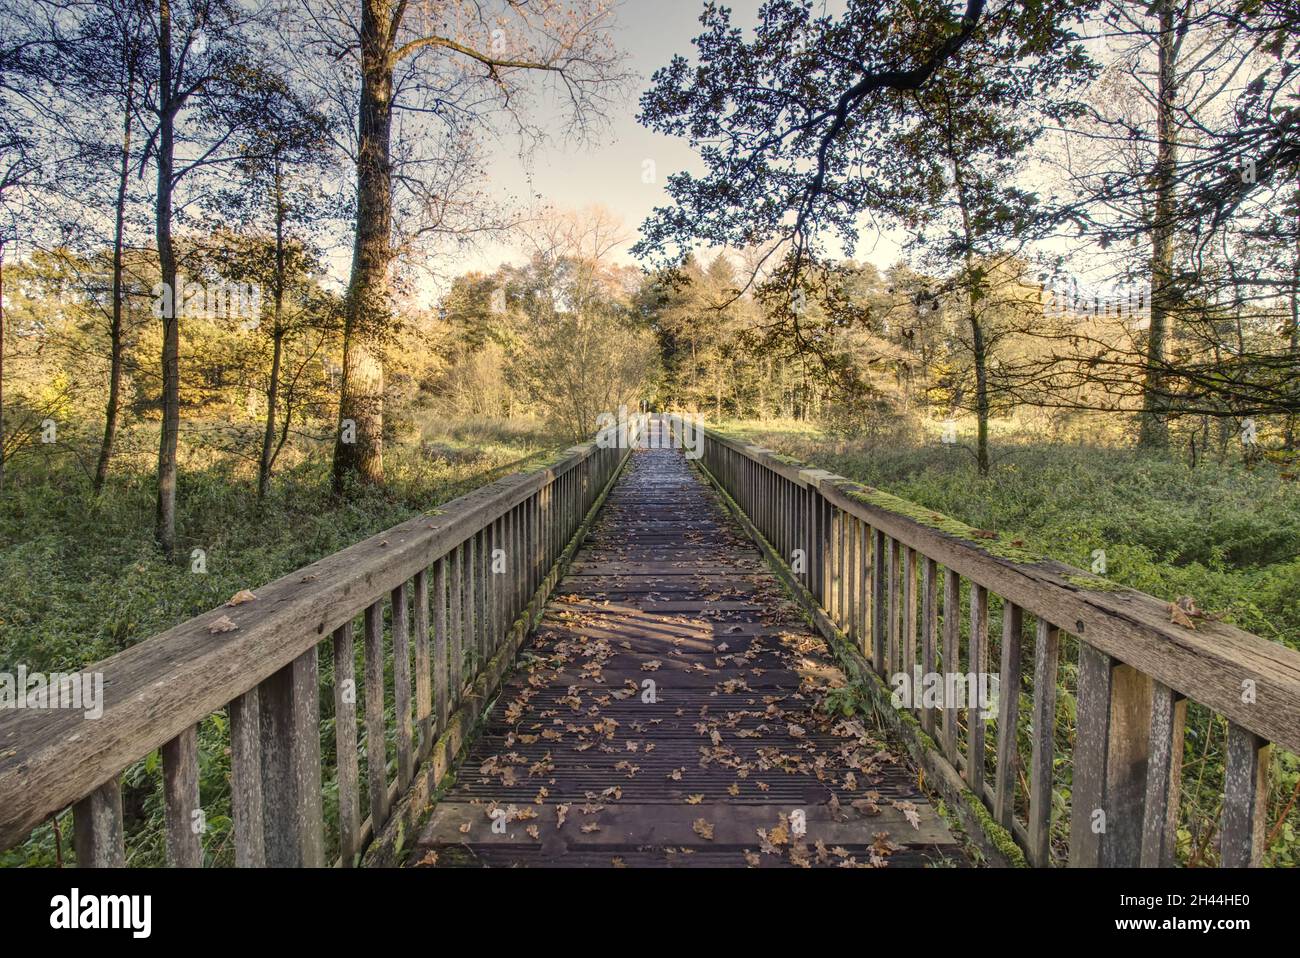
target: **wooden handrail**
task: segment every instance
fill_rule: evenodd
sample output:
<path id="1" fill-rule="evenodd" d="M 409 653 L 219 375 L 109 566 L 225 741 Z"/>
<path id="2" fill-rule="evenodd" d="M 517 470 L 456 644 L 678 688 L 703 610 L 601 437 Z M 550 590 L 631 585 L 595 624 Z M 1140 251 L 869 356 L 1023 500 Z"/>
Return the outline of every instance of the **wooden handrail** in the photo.
<path id="1" fill-rule="evenodd" d="M 449 661 L 448 649 L 475 653 L 481 669 L 523 612 L 536 605 L 535 589 L 551 582 L 546 572 L 627 455 L 610 428 L 590 442 L 572 447 L 555 464 L 527 473 L 510 475 L 258 588 L 252 601 L 216 608 L 83 670 L 103 675 L 103 715 L 93 720 L 74 710 L 28 708 L 0 711 L 0 850 L 18 844 L 41 821 L 75 803 L 78 856 L 86 865 L 122 862 L 119 776 L 126 767 L 162 747 L 167 780 L 169 860 L 191 865 L 200 845 L 185 834 L 198 799 L 194 728 L 214 712 L 231 705 L 236 826 L 254 852 L 244 864 L 277 863 L 262 853 L 262 827 L 271 842 L 272 822 L 263 822 L 261 804 L 282 819 L 302 818 L 300 841 L 277 857 L 299 864 L 320 864 L 319 797 L 303 793 L 320 780 L 316 676 L 316 646 L 334 639 L 336 651 L 345 641 L 351 670 L 352 621 L 366 613 L 367 670 L 379 724 L 369 726 L 370 736 L 383 741 L 384 666 L 372 653 L 384 650 L 384 600 L 390 599 L 392 644 L 404 653 L 387 659 L 398 671 L 398 787 L 413 777 L 410 683 L 405 651 L 412 637 L 410 607 L 414 603 L 417 714 L 426 753 L 430 737 L 448 723 L 446 700 L 431 713 L 429 582 L 436 583 L 434 614 L 438 692 L 457 684 L 459 661 Z M 384 768 L 376 761 L 370 768 L 383 797 L 372 794 L 372 811 L 389 803 Z M 500 548 L 510 576 L 491 576 L 491 548 Z M 280 772 L 292 794 L 273 795 Z M 449 609 L 462 632 L 449 637 Z M 360 835 L 359 821 L 350 823 L 353 843 Z M 234 628 L 213 628 L 224 617 Z"/>
<path id="2" fill-rule="evenodd" d="M 1003 611 L 1002 670 L 1013 674 L 1018 700 L 1022 678 L 1030 680 L 1036 726 L 1054 718 L 1059 632 L 1079 641 L 1080 660 L 1070 861 L 1077 864 L 1168 864 L 1172 862 L 1186 701 L 1194 701 L 1229 720 L 1222 845 L 1224 864 L 1256 864 L 1261 857 L 1270 742 L 1300 753 L 1300 653 L 1217 620 L 1202 619 L 1192 628 L 1174 623 L 1169 603 L 1070 566 L 981 538 L 978 531 L 840 476 L 806 465 L 712 429 L 705 429 L 704 468 L 740 509 L 773 558 L 788 564 L 799 549 L 805 569 L 789 576 L 814 604 L 825 630 L 855 646 L 881 678 L 956 664 L 961 672 L 989 670 L 988 598 L 1000 597 Z M 1023 826 L 1014 814 L 1018 711 L 1005 705 L 999 714 L 995 780 L 986 783 L 985 720 L 967 718 L 967 754 L 960 754 L 955 710 L 912 709 L 947 761 L 1025 847 L 1033 864 L 1050 863 L 1052 731 L 1035 728 L 1029 819 Z M 1039 621 L 1033 661 L 1021 659 L 1025 614 Z M 1092 813 L 1110 813 L 1110 830 L 1087 820 Z M 970 622 L 961 610 L 964 582 Z"/>

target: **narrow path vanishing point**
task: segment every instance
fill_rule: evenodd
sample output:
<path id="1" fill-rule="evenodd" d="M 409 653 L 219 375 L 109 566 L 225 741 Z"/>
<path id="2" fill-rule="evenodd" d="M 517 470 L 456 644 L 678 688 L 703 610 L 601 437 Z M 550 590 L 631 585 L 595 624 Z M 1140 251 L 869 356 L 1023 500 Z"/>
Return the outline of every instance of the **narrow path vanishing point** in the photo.
<path id="1" fill-rule="evenodd" d="M 427 819 L 409 859 L 412 864 L 447 866 L 859 866 L 964 864 L 961 849 L 918 785 L 916 772 L 859 719 L 828 714 L 821 706 L 828 689 L 844 681 L 821 637 L 814 633 L 713 492 L 676 449 L 636 450 L 510 677 L 453 785 Z"/>

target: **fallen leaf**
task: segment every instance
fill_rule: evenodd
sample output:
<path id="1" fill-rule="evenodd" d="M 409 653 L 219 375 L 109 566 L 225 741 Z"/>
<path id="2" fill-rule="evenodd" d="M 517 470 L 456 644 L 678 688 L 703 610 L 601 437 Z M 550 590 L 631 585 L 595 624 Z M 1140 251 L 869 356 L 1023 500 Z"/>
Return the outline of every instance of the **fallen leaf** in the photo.
<path id="1" fill-rule="evenodd" d="M 892 801 L 892 806 L 902 812 L 907 821 L 916 829 L 920 829 L 920 820 L 917 806 L 911 802 L 907 801 Z"/>
<path id="2" fill-rule="evenodd" d="M 882 831 L 874 834 L 873 849 L 880 856 L 885 857 L 900 849 L 902 846 L 895 844 L 889 840 L 888 832 Z"/>
<path id="3" fill-rule="evenodd" d="M 256 600 L 257 596 L 250 590 L 245 589 L 239 591 L 233 595 L 226 605 L 231 606 L 237 606 L 252 601 Z"/>
<path id="4" fill-rule="evenodd" d="M 707 822 L 704 818 L 699 818 L 693 824 L 693 829 L 696 834 L 707 840 L 712 840 L 714 835 L 714 824 Z"/>
<path id="5" fill-rule="evenodd" d="M 1169 603 L 1166 610 L 1169 614 L 1171 623 L 1190 629 L 1195 629 L 1195 623 L 1183 609 L 1176 603 Z"/>
<path id="6" fill-rule="evenodd" d="M 231 620 L 228 616 L 223 616 L 209 624 L 209 633 L 214 634 L 223 633 L 233 631 L 239 628 L 237 624 Z"/>

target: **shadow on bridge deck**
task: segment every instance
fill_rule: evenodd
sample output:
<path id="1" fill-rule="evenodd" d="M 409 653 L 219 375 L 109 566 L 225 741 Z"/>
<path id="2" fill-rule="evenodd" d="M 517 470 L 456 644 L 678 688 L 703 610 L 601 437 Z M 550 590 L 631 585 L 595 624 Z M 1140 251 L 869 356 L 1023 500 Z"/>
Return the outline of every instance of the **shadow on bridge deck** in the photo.
<path id="1" fill-rule="evenodd" d="M 918 785 L 916 771 L 861 719 L 830 715 L 821 707 L 828 689 L 844 681 L 821 638 L 807 626 L 762 559 L 678 450 L 637 450 L 551 602 L 455 780 L 426 820 L 408 862 L 436 866 L 672 866 L 887 865 L 966 864 L 959 846 Z"/>

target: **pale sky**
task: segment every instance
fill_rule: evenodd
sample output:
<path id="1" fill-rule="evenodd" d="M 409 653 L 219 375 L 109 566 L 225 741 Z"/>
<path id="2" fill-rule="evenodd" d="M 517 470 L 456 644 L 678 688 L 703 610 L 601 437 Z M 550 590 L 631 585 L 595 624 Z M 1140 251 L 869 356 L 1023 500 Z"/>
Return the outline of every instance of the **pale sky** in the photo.
<path id="1" fill-rule="evenodd" d="M 525 170 L 511 144 L 502 144 L 501 152 L 488 168 L 492 191 L 524 197 L 539 193 L 544 201 L 561 208 L 580 208 L 600 203 L 622 218 L 631 239 L 616 256 L 633 263 L 625 248 L 635 241 L 639 226 L 655 206 L 669 203 L 664 184 L 668 175 L 684 168 L 703 169 L 684 140 L 657 134 L 635 122 L 639 94 L 648 87 L 651 74 L 677 53 L 693 57 L 692 38 L 697 35 L 704 0 L 622 0 L 617 11 L 615 42 L 629 57 L 626 67 L 638 76 L 624 109 L 610 116 L 611 124 L 600 145 L 586 149 L 558 144 L 540 150 L 534 155 L 530 170 Z M 489 271 L 504 261 L 523 259 L 517 244 L 492 243 L 479 252 L 457 257 L 456 274 L 473 269 Z M 864 231 L 857 256 L 885 267 L 898 259 L 899 245 L 892 239 Z M 732 0 L 733 21 L 746 29 L 752 26 L 761 0 Z M 654 183 L 642 182 L 646 161 L 654 163 Z"/>

